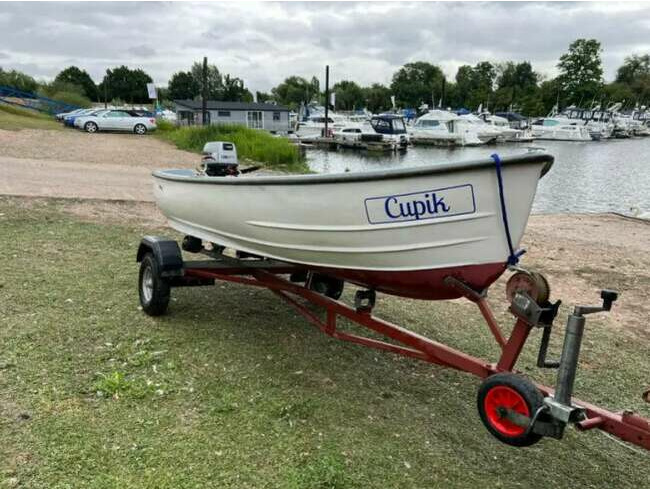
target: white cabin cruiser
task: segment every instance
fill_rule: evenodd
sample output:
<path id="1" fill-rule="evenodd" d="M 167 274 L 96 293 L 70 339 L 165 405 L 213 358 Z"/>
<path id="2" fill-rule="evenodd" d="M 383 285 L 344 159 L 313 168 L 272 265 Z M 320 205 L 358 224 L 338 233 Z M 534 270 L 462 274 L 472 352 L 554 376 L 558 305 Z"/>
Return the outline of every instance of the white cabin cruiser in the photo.
<path id="1" fill-rule="evenodd" d="M 417 119 L 411 128 L 409 132 L 411 140 L 414 144 L 428 144 L 436 146 L 476 146 L 484 144 L 473 127 L 467 124 L 456 114 L 448 111 L 440 110 L 431 110 Z"/>
<path id="2" fill-rule="evenodd" d="M 546 140 L 571 141 L 593 141 L 589 129 L 583 124 L 578 124 L 574 121 L 568 119 L 557 117 L 548 117 L 538 119 L 532 122 L 531 126 L 532 134 L 535 139 Z"/>
<path id="3" fill-rule="evenodd" d="M 522 128 L 518 129 L 511 127 L 509 120 L 507 118 L 491 114 L 488 112 L 482 112 L 479 116 L 486 124 L 490 125 L 500 133 L 497 140 L 501 142 L 532 142 L 534 139 L 530 130 L 526 128 Z"/>
<path id="4" fill-rule="evenodd" d="M 390 150 L 397 150 L 406 149 L 409 143 L 409 138 L 403 118 L 400 116 L 389 114 L 371 116 L 368 122 L 356 123 L 350 123 L 333 131 L 332 136 L 335 142 L 344 147 L 358 148 L 365 145 L 379 144 Z"/>
<path id="5" fill-rule="evenodd" d="M 325 125 L 326 119 L 324 114 L 316 113 L 311 115 L 304 121 L 297 124 L 296 134 L 298 137 L 311 138 L 331 135 L 324 135 Z M 344 127 L 350 123 L 347 117 L 331 112 L 328 113 L 327 122 L 328 132 L 332 133 Z"/>
<path id="6" fill-rule="evenodd" d="M 479 139 L 485 143 L 489 143 L 496 142 L 503 134 L 501 130 L 496 128 L 479 117 L 474 114 L 464 114 L 459 116 L 462 122 L 466 125 L 474 128 L 474 130 Z"/>
<path id="7" fill-rule="evenodd" d="M 563 117 L 578 125 L 582 124 L 587 127 L 593 140 L 610 139 L 613 135 L 615 126 L 606 112 L 600 110 L 598 106 L 593 109 L 582 109 L 574 107 L 569 107 L 558 117 Z"/>
<path id="8" fill-rule="evenodd" d="M 296 264 L 303 264 L 333 277 L 392 294 L 417 298 L 440 299 L 458 296 L 458 291 L 446 285 L 445 278 L 452 275 L 478 290 L 485 288 L 503 273 L 523 235 L 539 180 L 552 166 L 553 156 L 540 152 L 530 152 L 518 156 L 451 163 L 359 173 L 264 176 L 209 176 L 202 172 L 188 169 L 154 171 L 153 189 L 157 203 L 172 228 L 191 237 L 246 253 Z"/>

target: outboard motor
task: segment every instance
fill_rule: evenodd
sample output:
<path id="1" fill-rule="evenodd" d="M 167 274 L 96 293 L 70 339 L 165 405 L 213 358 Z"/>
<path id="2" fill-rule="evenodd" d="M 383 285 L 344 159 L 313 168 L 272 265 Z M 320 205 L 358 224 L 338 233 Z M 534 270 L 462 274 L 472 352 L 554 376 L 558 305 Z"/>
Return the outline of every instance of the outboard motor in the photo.
<path id="1" fill-rule="evenodd" d="M 219 142 L 209 142 L 204 145 L 201 169 L 204 174 L 212 177 L 231 176 L 239 176 L 237 153 L 234 143 L 218 141 Z"/>

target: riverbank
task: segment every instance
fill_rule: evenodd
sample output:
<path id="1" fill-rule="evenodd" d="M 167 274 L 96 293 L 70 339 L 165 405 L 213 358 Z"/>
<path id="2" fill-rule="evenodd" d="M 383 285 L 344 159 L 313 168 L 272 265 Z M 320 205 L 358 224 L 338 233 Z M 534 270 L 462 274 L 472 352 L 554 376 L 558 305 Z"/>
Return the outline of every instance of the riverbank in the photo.
<path id="1" fill-rule="evenodd" d="M 233 284 L 175 290 L 168 317 L 147 318 L 138 308 L 134 252 L 142 234 L 173 235 L 151 203 L 0 197 L 0 245 L 10 259 L 0 282 L 0 383 L 0 483 L 6 486 L 175 487 L 226 486 L 297 487 L 520 487 L 539 486 L 540 481 L 563 487 L 645 487 L 650 463 L 645 453 L 637 454 L 598 433 L 569 430 L 563 442 L 547 440 L 526 450 L 504 446 L 487 434 L 476 415 L 475 398 L 478 381 L 473 376 L 347 344 L 325 337 L 266 291 Z M 565 300 L 550 349 L 557 356 L 568 305 L 598 302 L 598 286 L 620 287 L 621 297 L 611 313 L 590 317 L 576 389 L 579 396 L 615 409 L 628 407 L 650 416 L 640 397 L 650 371 L 646 300 L 650 266 L 650 225 L 609 215 L 533 216 L 524 241 L 529 251 L 522 261 L 548 274 L 554 296 Z M 476 355 L 494 358 L 497 350 L 474 307 L 465 301 L 431 303 L 379 295 L 376 314 Z M 554 372 L 540 372 L 534 367 L 539 334 L 535 332 L 517 367 L 540 381 L 551 382 Z M 500 323 L 511 325 L 500 279 L 489 295 Z M 347 287 L 343 299 L 350 302 L 354 288 Z"/>

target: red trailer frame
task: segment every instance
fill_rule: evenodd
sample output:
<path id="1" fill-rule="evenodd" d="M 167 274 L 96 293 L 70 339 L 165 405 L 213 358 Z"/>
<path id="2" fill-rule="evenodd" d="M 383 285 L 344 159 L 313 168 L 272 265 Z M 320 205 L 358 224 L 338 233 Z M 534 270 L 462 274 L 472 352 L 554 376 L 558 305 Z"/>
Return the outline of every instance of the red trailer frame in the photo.
<path id="1" fill-rule="evenodd" d="M 170 267 L 161 267 L 161 274 L 172 287 L 213 284 L 215 280 L 226 281 L 267 288 L 285 301 L 324 333 L 340 340 L 350 342 L 470 373 L 483 379 L 499 373 L 516 373 L 514 368 L 525 343 L 532 329 L 539 325 L 517 312 L 513 305 L 511 309 L 516 319 L 509 336 L 505 337 L 486 299 L 486 292 L 477 292 L 453 277 L 447 278 L 447 284 L 455 288 L 467 299 L 477 305 L 490 331 L 501 351 L 499 359 L 493 363 L 470 355 L 372 315 L 373 300 L 353 307 L 301 285 L 278 276 L 284 274 L 311 274 L 307 268 L 266 259 L 242 260 L 221 256 L 216 260 L 183 262 L 178 254 L 183 268 L 177 263 Z M 569 420 L 580 430 L 600 429 L 630 443 L 650 450 L 650 420 L 628 411 L 615 413 L 571 397 L 570 406 L 579 407 L 580 418 Z M 519 434 L 532 429 L 539 414 L 507 408 L 497 416 Z M 337 320 L 340 316 L 396 342 L 383 341 L 342 331 L 338 328 Z M 554 397 L 554 389 L 534 383 L 538 390 L 546 397 Z M 324 308 L 324 320 L 300 300 Z M 143 261 L 148 245 L 143 242 L 138 253 L 138 261 Z M 562 438 L 564 422 L 559 432 L 543 434 Z"/>

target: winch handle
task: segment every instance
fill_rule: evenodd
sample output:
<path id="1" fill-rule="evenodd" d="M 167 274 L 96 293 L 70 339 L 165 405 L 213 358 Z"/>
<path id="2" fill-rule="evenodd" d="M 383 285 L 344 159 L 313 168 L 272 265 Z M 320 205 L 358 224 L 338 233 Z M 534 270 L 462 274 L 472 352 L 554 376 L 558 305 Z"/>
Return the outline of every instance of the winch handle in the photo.
<path id="1" fill-rule="evenodd" d="M 610 311 L 613 303 L 618 299 L 618 292 L 611 290 L 607 289 L 603 289 L 601 292 L 601 297 L 603 300 L 603 311 Z"/>
<path id="2" fill-rule="evenodd" d="M 607 289 L 603 289 L 601 292 L 601 297 L 603 300 L 602 306 L 575 306 L 573 315 L 578 316 L 583 316 L 589 314 L 606 311 L 610 311 L 613 303 L 618 299 L 618 292 L 611 290 Z"/>

